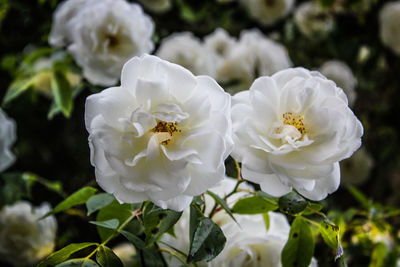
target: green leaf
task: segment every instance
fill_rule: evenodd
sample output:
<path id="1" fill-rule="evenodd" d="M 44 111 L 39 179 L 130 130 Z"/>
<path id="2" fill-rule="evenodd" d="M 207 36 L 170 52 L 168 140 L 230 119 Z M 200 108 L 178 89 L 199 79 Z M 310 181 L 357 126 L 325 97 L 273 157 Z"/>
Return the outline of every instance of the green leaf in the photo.
<path id="1" fill-rule="evenodd" d="M 115 199 L 112 203 L 105 207 L 99 210 L 99 211 L 96 218 L 97 221 L 104 221 L 112 219 L 117 219 L 119 222 L 123 222 L 132 215 L 132 205 L 130 204 L 121 204 L 117 201 Z M 106 240 L 112 233 L 113 235 L 113 230 L 107 229 L 102 227 L 98 227 L 98 232 L 102 241 Z"/>
<path id="2" fill-rule="evenodd" d="M 369 267 L 384 267 L 388 266 L 385 264 L 385 259 L 388 254 L 388 250 L 385 244 L 381 242 L 378 242 L 373 249 L 371 257 L 371 261 L 369 265 Z"/>
<path id="3" fill-rule="evenodd" d="M 51 84 L 55 102 L 56 104 L 67 118 L 70 116 L 73 106 L 73 92 L 69 83 L 65 75 L 61 70 L 55 69 L 54 70 L 52 74 Z"/>
<path id="4" fill-rule="evenodd" d="M 7 104 L 8 103 L 20 95 L 24 92 L 31 88 L 35 81 L 35 77 L 26 77 L 24 78 L 17 78 L 9 87 L 4 97 L 3 101 L 3 105 Z"/>
<path id="5" fill-rule="evenodd" d="M 157 246 L 157 243 L 153 243 L 152 245 L 144 249 L 139 251 L 140 258 L 142 266 L 151 267 L 168 267 L 160 251 Z"/>
<path id="6" fill-rule="evenodd" d="M 53 266 L 59 263 L 63 262 L 69 258 L 71 254 L 72 254 L 85 248 L 92 246 L 97 246 L 100 244 L 87 242 L 85 243 L 74 243 L 70 244 L 63 248 L 55 252 L 48 256 L 45 260 L 40 263 L 39 263 L 37 267 L 40 267 Z"/>
<path id="7" fill-rule="evenodd" d="M 339 247 L 339 227 L 331 223 L 324 221 L 322 221 L 319 226 L 319 229 L 322 237 L 326 244 L 330 247 L 336 251 Z"/>
<path id="8" fill-rule="evenodd" d="M 123 264 L 116 254 L 109 248 L 105 246 L 100 246 L 96 254 L 96 260 L 99 264 L 102 267 L 123 267 Z"/>
<path id="9" fill-rule="evenodd" d="M 208 194 L 222 207 L 233 220 L 237 223 L 237 222 L 231 210 L 225 201 L 225 200 L 222 199 L 217 195 L 210 191 L 207 191 L 207 195 Z"/>
<path id="10" fill-rule="evenodd" d="M 189 238 L 191 244 L 193 241 L 194 234 L 199 223 L 202 218 L 204 218 L 204 215 L 201 213 L 200 208 L 200 207 L 192 203 L 192 205 L 190 205 L 190 211 Z"/>
<path id="11" fill-rule="evenodd" d="M 187 260 L 188 263 L 192 262 L 201 261 L 209 261 L 216 257 L 223 249 L 226 243 L 226 239 L 222 231 L 217 224 L 216 224 L 209 218 L 203 217 L 198 224 L 194 233 L 192 242 L 191 243 L 189 253 Z"/>
<path id="12" fill-rule="evenodd" d="M 81 259 L 72 259 L 62 263 L 61 263 L 55 266 L 57 267 L 98 267 L 99 265 L 95 262 L 89 259 L 83 258 Z"/>
<path id="13" fill-rule="evenodd" d="M 292 224 L 289 236 L 289 238 L 282 251 L 281 257 L 282 265 L 284 267 L 308 267 L 310 263 L 314 253 L 314 245 L 315 247 L 314 239 L 311 228 L 307 221 L 301 217 L 296 217 Z"/>
<path id="14" fill-rule="evenodd" d="M 264 198 L 256 196 L 252 196 L 247 198 L 241 199 L 235 203 L 235 204 L 232 209 L 233 214 L 234 213 L 243 214 L 260 214 L 275 210 L 278 208 L 278 205 L 272 201 L 264 199 Z"/>
<path id="15" fill-rule="evenodd" d="M 68 209 L 72 207 L 77 205 L 84 204 L 90 197 L 94 195 L 97 190 L 98 189 L 96 189 L 92 187 L 83 187 L 71 195 L 63 201 L 56 206 L 52 211 L 48 213 L 44 216 L 42 217 L 44 218 L 48 216 Z"/>
<path id="16" fill-rule="evenodd" d="M 183 212 L 178 212 L 171 210 L 164 210 L 156 206 L 152 205 L 148 205 L 144 214 L 143 219 L 146 237 L 146 245 L 156 241 L 159 237 L 170 229 L 179 219 L 182 213 Z"/>
<path id="17" fill-rule="evenodd" d="M 113 230 L 117 228 L 118 227 L 120 222 L 116 219 L 109 219 L 111 220 L 101 221 L 89 221 L 89 223 L 102 227 L 109 229 L 113 229 Z"/>
<path id="18" fill-rule="evenodd" d="M 143 249 L 145 246 L 145 242 L 141 239 L 135 235 L 131 233 L 124 230 L 123 229 L 120 233 L 126 238 L 136 247 L 139 249 Z"/>
<path id="19" fill-rule="evenodd" d="M 109 205 L 111 202 L 115 200 L 114 196 L 110 194 L 106 193 L 102 193 L 95 195 L 90 198 L 89 199 L 86 203 L 86 206 L 88 210 L 87 215 L 89 215 L 98 210 Z"/>
<path id="20" fill-rule="evenodd" d="M 31 184 L 35 182 L 39 183 L 43 185 L 48 189 L 57 193 L 60 195 L 62 195 L 64 194 L 62 184 L 60 181 L 50 181 L 43 178 L 35 174 L 26 172 L 22 174 L 22 179 L 28 183 L 26 184 Z"/>
<path id="21" fill-rule="evenodd" d="M 291 192 L 281 197 L 278 202 L 279 206 L 280 209 L 285 212 L 291 214 L 295 214 L 299 213 L 305 209 L 307 208 L 308 202 L 302 197 L 298 194 L 294 192 Z"/>

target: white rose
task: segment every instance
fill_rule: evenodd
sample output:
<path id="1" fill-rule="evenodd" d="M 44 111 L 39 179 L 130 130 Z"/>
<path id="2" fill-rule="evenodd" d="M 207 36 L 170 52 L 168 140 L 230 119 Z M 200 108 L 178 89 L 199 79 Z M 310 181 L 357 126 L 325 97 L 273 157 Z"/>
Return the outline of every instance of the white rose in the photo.
<path id="1" fill-rule="evenodd" d="M 199 39 L 195 37 L 192 33 L 188 32 L 183 32 L 181 33 L 175 33 L 162 40 L 161 44 L 156 54 L 159 57 L 163 59 L 182 66 L 197 75 L 210 75 L 211 77 L 215 77 L 216 68 L 216 64 L 213 63 L 213 56 L 204 46 Z"/>
<path id="2" fill-rule="evenodd" d="M 293 66 L 285 47 L 263 35 L 259 30 L 246 30 L 241 33 L 239 42 L 230 49 L 222 64 L 218 71 L 217 80 L 224 82 L 232 81 L 236 83 L 232 86 L 228 86 L 230 92 L 235 92 L 248 89 L 254 79 L 261 75 L 270 75 L 278 71 Z"/>
<path id="3" fill-rule="evenodd" d="M 111 193 L 121 202 L 134 203 L 150 200 L 160 207 L 181 211 L 190 204 L 192 197 L 202 193 L 223 179 L 225 171 L 224 160 L 232 150 L 230 111 L 230 97 L 212 78 L 205 76 L 194 76 L 186 69 L 153 56 L 146 55 L 141 57 L 135 57 L 125 64 L 122 73 L 121 86 L 110 88 L 88 97 L 86 103 L 85 118 L 86 128 L 90 134 L 89 139 L 91 150 L 91 162 L 95 167 L 97 181 L 106 192 Z"/>
<path id="4" fill-rule="evenodd" d="M 72 40 L 71 33 L 71 28 L 69 25 L 70 21 L 84 4 L 90 1 L 97 1 L 95 0 L 66 0 L 57 6 L 57 7 L 53 15 L 53 19 L 52 26 L 49 37 L 49 42 L 52 46 L 59 47 L 65 46 L 69 44 Z"/>
<path id="5" fill-rule="evenodd" d="M 168 11 L 172 6 L 172 1 L 170 0 L 140 0 L 140 3 L 146 8 L 153 12 L 160 13 L 162 13 Z"/>
<path id="6" fill-rule="evenodd" d="M 13 205 L 4 207 L 0 212 L 0 255 L 2 259 L 16 266 L 33 264 L 51 253 L 54 249 L 55 243 L 57 224 L 53 215 L 39 221 L 39 219 L 52 209 L 47 203 L 43 203 L 40 207 L 33 208 L 29 202 L 22 201 Z"/>
<path id="7" fill-rule="evenodd" d="M 217 28 L 214 32 L 204 37 L 204 44 L 206 48 L 217 56 L 224 58 L 225 57 L 229 54 L 232 48 L 237 44 L 237 40 L 235 38 L 231 37 L 227 31 L 222 28 Z"/>
<path id="8" fill-rule="evenodd" d="M 389 48 L 395 53 L 400 56 L 400 25 L 399 21 L 400 11 L 400 1 L 391 2 L 385 3 L 379 13 L 380 31 L 380 38 L 383 44 Z"/>
<path id="9" fill-rule="evenodd" d="M 347 99 L 342 89 L 336 87 L 334 83 L 317 72 L 311 72 L 302 68 L 282 70 L 270 77 L 265 76 L 256 80 L 248 91 L 240 92 L 233 97 L 232 115 L 235 145 L 235 149 L 232 155 L 238 161 L 242 162 L 242 172 L 243 178 L 260 184 L 262 190 L 274 196 L 281 196 L 295 189 L 306 197 L 313 200 L 321 200 L 338 188 L 340 181 L 340 170 L 338 161 L 349 157 L 360 147 L 363 128 L 361 124 L 347 105 Z"/>
<path id="10" fill-rule="evenodd" d="M 294 18 L 297 25 L 299 29 L 305 36 L 310 37 L 321 37 L 333 30 L 334 26 L 334 20 L 332 16 L 321 8 L 318 3 L 312 2 L 303 2 L 295 11 Z"/>
<path id="11" fill-rule="evenodd" d="M 371 156 L 366 150 L 366 149 L 362 147 L 351 156 L 351 157 L 340 162 L 341 172 L 341 178 L 344 184 L 361 184 L 369 178 L 370 172 L 374 164 L 373 158 Z"/>
<path id="12" fill-rule="evenodd" d="M 350 107 L 351 105 L 352 107 L 356 99 L 357 94 L 356 93 L 355 88 L 357 81 L 352 71 L 349 66 L 345 63 L 341 61 L 336 60 L 332 60 L 324 63 L 320 69 L 320 72 L 327 78 L 335 82 L 337 86 L 343 89 L 347 96 Z"/>
<path id="13" fill-rule="evenodd" d="M 129 59 L 134 56 L 152 52 L 154 45 L 151 39 L 154 29 L 153 21 L 144 13 L 139 5 L 127 2 L 124 0 L 102 0 L 100 1 L 90 1 L 83 5 L 67 25 L 71 33 L 72 42 L 67 48 L 76 61 L 78 65 L 83 68 L 83 76 L 88 79 L 91 83 L 99 85 L 113 85 L 118 81 L 123 64 Z"/>
<path id="14" fill-rule="evenodd" d="M 11 145 L 15 142 L 16 138 L 16 125 L 13 119 L 8 118 L 0 107 L 0 172 L 4 171 L 7 168 L 15 161 L 15 157 L 11 150 Z"/>
<path id="15" fill-rule="evenodd" d="M 263 25 L 267 26 L 273 24 L 279 20 L 287 15 L 292 9 L 294 4 L 294 0 L 241 0 L 240 3 L 245 7 L 246 7 L 249 12 L 250 16 L 256 20 Z"/>

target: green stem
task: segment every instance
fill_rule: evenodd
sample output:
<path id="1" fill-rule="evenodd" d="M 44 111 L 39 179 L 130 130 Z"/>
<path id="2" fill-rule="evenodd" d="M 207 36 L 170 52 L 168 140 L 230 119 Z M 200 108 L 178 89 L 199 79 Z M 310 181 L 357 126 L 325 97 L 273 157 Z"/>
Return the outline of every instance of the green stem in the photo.
<path id="1" fill-rule="evenodd" d="M 85 258 L 89 259 L 90 258 L 94 255 L 101 246 L 105 246 L 110 240 L 119 235 L 121 230 L 123 230 L 130 221 L 137 216 L 141 214 L 141 213 L 140 209 L 139 209 L 132 212 L 131 216 L 130 216 L 116 229 L 114 231 L 108 238 L 99 245 L 98 245 L 96 249 L 94 250 L 87 256 Z"/>

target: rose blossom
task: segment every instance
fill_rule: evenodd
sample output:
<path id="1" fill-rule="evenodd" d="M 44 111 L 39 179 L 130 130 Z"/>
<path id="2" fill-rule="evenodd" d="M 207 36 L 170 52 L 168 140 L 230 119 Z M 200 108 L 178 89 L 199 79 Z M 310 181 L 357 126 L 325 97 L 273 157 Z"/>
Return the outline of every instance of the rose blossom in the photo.
<path id="1" fill-rule="evenodd" d="M 53 215 L 39 221 L 41 217 L 51 210 L 50 206 L 46 203 L 34 208 L 29 202 L 22 201 L 10 206 L 5 206 L 0 212 L 0 255 L 2 259 L 15 266 L 28 265 L 32 265 L 51 253 L 54 250 L 57 224 Z"/>
<path id="2" fill-rule="evenodd" d="M 228 86 L 228 90 L 232 93 L 243 90 L 247 90 L 250 86 L 254 79 L 261 75 L 270 75 L 278 71 L 293 66 L 285 47 L 281 44 L 270 39 L 262 34 L 260 31 L 254 29 L 252 30 L 246 30 L 241 32 L 240 38 L 239 42 L 231 47 L 228 52 L 218 70 L 217 76 L 217 80 L 226 83 L 233 82 L 233 85 Z"/>
<path id="3" fill-rule="evenodd" d="M 400 1 L 391 2 L 385 3 L 379 13 L 380 31 L 380 38 L 383 44 L 389 48 L 395 53 L 400 56 L 400 25 L 399 21 L 400 11 Z"/>
<path id="4" fill-rule="evenodd" d="M 240 3 L 245 7 L 246 7 L 249 12 L 250 16 L 262 24 L 266 26 L 271 25 L 278 21 L 280 19 L 286 16 L 292 9 L 294 4 L 294 0 L 241 0 Z"/>
<path id="5" fill-rule="evenodd" d="M 328 33 L 333 30 L 334 26 L 334 20 L 332 16 L 321 8 L 317 3 L 311 1 L 309 2 L 305 2 L 299 5 L 295 11 L 294 17 L 296 24 L 301 32 L 306 36 L 312 38 L 325 36 Z"/>
<path id="6" fill-rule="evenodd" d="M 0 172 L 4 171 L 7 168 L 15 161 L 15 157 L 10 149 L 11 145 L 15 142 L 16 138 L 16 125 L 13 119 L 8 118 L 0 107 Z"/>
<path id="7" fill-rule="evenodd" d="M 75 15 L 84 5 L 86 3 L 90 1 L 97 1 L 95 0 L 66 0 L 59 4 L 53 14 L 53 21 L 51 30 L 49 36 L 49 42 L 52 46 L 59 47 L 65 46 L 69 44 L 72 40 L 71 33 L 71 28 L 69 24 L 71 20 Z"/>
<path id="8" fill-rule="evenodd" d="M 159 48 L 156 53 L 157 56 L 163 59 L 182 66 L 192 72 L 196 75 L 209 75 L 215 78 L 216 66 L 213 61 L 213 56 L 204 46 L 199 39 L 189 32 L 183 32 L 181 33 L 175 33 L 162 40 L 161 44 Z"/>
<path id="9" fill-rule="evenodd" d="M 126 63 L 122 71 L 121 86 L 109 88 L 100 93 L 89 96 L 86 102 L 85 119 L 86 127 L 90 135 L 89 140 L 91 151 L 91 163 L 95 167 L 97 183 L 107 192 L 112 193 L 121 202 L 134 203 L 148 200 L 165 209 L 182 210 L 190 204 L 192 197 L 202 193 L 223 179 L 225 171 L 224 160 L 232 150 L 230 111 L 230 97 L 211 77 L 201 76 L 194 76 L 186 69 L 153 56 L 145 55 L 141 57 L 135 57 Z"/>
<path id="10" fill-rule="evenodd" d="M 337 60 L 331 60 L 324 63 L 321 67 L 319 71 L 327 78 L 335 82 L 337 86 L 343 89 L 347 96 L 349 104 L 349 106 L 353 106 L 356 99 L 357 94 L 356 93 L 355 88 L 357 81 L 352 71 L 349 66 L 345 63 L 341 61 Z"/>
<path id="11" fill-rule="evenodd" d="M 127 60 L 134 56 L 152 52 L 154 45 L 151 39 L 154 29 L 154 25 L 150 18 L 144 13 L 139 5 L 133 3 L 129 3 L 124 0 L 102 0 L 94 1 L 90 0 L 85 3 L 80 5 L 73 13 L 72 17 L 65 22 L 65 31 L 68 33 L 65 38 L 69 41 L 68 51 L 72 54 L 77 63 L 83 70 L 83 76 L 90 82 L 97 85 L 112 85 L 117 82 L 123 65 Z M 54 27 L 57 26 L 58 16 L 62 16 L 63 6 L 54 14 L 55 19 Z"/>
<path id="12" fill-rule="evenodd" d="M 270 77 L 266 76 L 257 79 L 248 91 L 240 92 L 233 97 L 232 115 L 235 146 L 233 157 L 238 161 L 242 162 L 242 174 L 245 179 L 260 184 L 262 190 L 274 196 L 281 196 L 295 189 L 306 197 L 313 200 L 321 200 L 338 188 L 340 181 L 339 161 L 349 157 L 360 147 L 363 127 L 348 106 L 347 99 L 342 89 L 338 88 L 332 81 L 328 80 L 318 72 L 311 72 L 302 68 L 282 70 Z"/>

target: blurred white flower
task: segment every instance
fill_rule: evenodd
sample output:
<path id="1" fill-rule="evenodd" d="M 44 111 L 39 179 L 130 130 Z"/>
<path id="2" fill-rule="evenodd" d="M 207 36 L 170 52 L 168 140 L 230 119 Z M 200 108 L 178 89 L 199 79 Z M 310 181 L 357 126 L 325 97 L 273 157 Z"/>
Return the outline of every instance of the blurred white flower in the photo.
<path id="1" fill-rule="evenodd" d="M 53 18 L 52 27 L 49 36 L 49 42 L 52 46 L 59 47 L 66 46 L 72 41 L 71 26 L 69 25 L 71 20 L 82 7 L 87 3 L 91 1 L 97 1 L 95 0 L 66 0 L 59 4 L 53 14 Z"/>
<path id="2" fill-rule="evenodd" d="M 112 248 L 113 251 L 123 263 L 124 267 L 133 267 L 135 263 L 134 257 L 136 254 L 136 250 L 134 246 L 130 243 L 126 242 L 127 243 L 121 243 L 116 246 Z"/>
<path id="3" fill-rule="evenodd" d="M 57 226 L 57 223 L 53 215 L 39 221 L 39 219 L 52 209 L 46 202 L 40 206 L 35 208 L 28 202 L 22 201 L 10 206 L 5 206 L 0 212 L 0 255 L 2 259 L 15 266 L 30 265 L 36 263 L 41 259 L 48 255 L 54 250 Z"/>
<path id="4" fill-rule="evenodd" d="M 356 99 L 357 94 L 356 93 L 355 88 L 357 81 L 352 71 L 349 66 L 345 63 L 341 61 L 337 60 L 332 60 L 324 63 L 321 67 L 319 71 L 327 78 L 335 82 L 337 86 L 344 90 L 348 98 L 349 106 L 353 106 Z"/>
<path id="5" fill-rule="evenodd" d="M 4 171 L 7 168 L 15 161 L 15 155 L 11 152 L 11 148 L 12 144 L 16 141 L 16 125 L 13 119 L 8 118 L 0 107 L 0 172 Z"/>
<path id="6" fill-rule="evenodd" d="M 205 47 L 198 38 L 189 32 L 184 32 L 180 33 L 175 33 L 164 39 L 163 39 L 159 48 L 156 53 L 157 56 L 163 59 L 176 64 L 180 65 L 194 73 L 196 75 L 210 75 L 211 77 L 215 77 L 216 67 L 217 69 L 217 64 L 214 64 L 214 60 L 213 56 Z"/>
<path id="7" fill-rule="evenodd" d="M 383 44 L 389 48 L 395 53 L 400 56 L 400 25 L 399 21 L 400 11 L 400 1 L 396 1 L 390 2 L 384 4 L 384 5 L 380 11 L 379 15 L 380 29 L 380 38 Z"/>
<path id="8" fill-rule="evenodd" d="M 78 64 L 83 70 L 83 76 L 90 82 L 97 85 L 102 85 L 106 86 L 115 84 L 119 79 L 122 67 L 125 62 L 132 57 L 137 55 L 152 52 L 154 45 L 151 39 L 154 29 L 154 25 L 150 17 L 144 14 L 140 6 L 133 3 L 129 3 L 124 0 L 90 0 L 82 4 L 69 15 L 64 18 L 63 8 L 69 1 L 56 12 L 54 18 L 56 28 L 58 15 L 64 24 L 66 35 L 65 39 L 69 40 L 69 44 L 68 49 Z M 57 38 L 50 38 L 50 42 Z"/>
<path id="9" fill-rule="evenodd" d="M 348 184 L 362 184 L 369 176 L 374 163 L 373 159 L 369 153 L 367 152 L 365 148 L 361 147 L 359 150 L 354 153 L 351 157 L 340 162 L 341 176 L 343 183 Z"/>
<path id="10" fill-rule="evenodd" d="M 214 32 L 204 37 L 204 44 L 206 48 L 217 56 L 223 58 L 227 56 L 230 52 L 233 47 L 237 44 L 237 40 L 235 38 L 231 37 L 227 31 L 222 28 L 217 28 Z"/>
<path id="11" fill-rule="evenodd" d="M 230 97 L 212 78 L 205 76 L 195 76 L 184 68 L 153 56 L 145 55 L 141 57 L 135 57 L 125 64 L 122 73 L 121 86 L 109 88 L 100 93 L 89 96 L 86 101 L 85 120 L 87 130 L 90 134 L 89 139 L 91 150 L 91 162 L 95 167 L 97 181 L 106 192 L 111 193 L 121 202 L 134 203 L 150 200 L 160 207 L 176 210 L 182 210 L 190 204 L 192 197 L 202 193 L 223 179 L 225 172 L 224 160 L 232 150 L 230 111 Z"/>
<path id="12" fill-rule="evenodd" d="M 241 33 L 239 42 L 230 48 L 221 65 L 218 71 L 217 78 L 218 81 L 227 82 L 233 82 L 233 85 L 226 86 L 231 93 L 248 89 L 255 78 L 264 75 L 271 75 L 277 71 L 288 68 L 293 65 L 284 46 L 270 39 L 257 30 L 246 30 Z"/>
<path id="13" fill-rule="evenodd" d="M 147 9 L 148 9 L 153 12 L 158 13 L 162 13 L 168 11 L 172 6 L 172 1 L 170 0 L 140 0 L 140 3 Z"/>
<path id="14" fill-rule="evenodd" d="M 249 12 L 250 16 L 256 20 L 263 25 L 267 26 L 273 24 L 279 20 L 287 15 L 293 8 L 294 0 L 241 0 L 240 2 L 242 6 L 244 6 Z"/>
<path id="15" fill-rule="evenodd" d="M 321 8 L 316 2 L 310 2 L 305 2 L 299 5 L 295 12 L 294 16 L 296 24 L 301 32 L 306 36 L 312 38 L 320 37 L 324 36 L 334 29 L 334 20 L 332 16 Z"/>
<path id="16" fill-rule="evenodd" d="M 282 70 L 270 77 L 261 77 L 254 82 L 249 91 L 240 92 L 233 97 L 232 114 L 235 148 L 232 154 L 237 161 L 242 162 L 242 172 L 243 178 L 260 184 L 262 190 L 274 196 L 281 196 L 289 192 L 294 188 L 306 197 L 313 200 L 322 200 L 330 193 L 336 191 L 340 183 L 340 170 L 338 161 L 349 157 L 360 147 L 363 128 L 361 124 L 347 105 L 347 99 L 342 89 L 336 87 L 334 83 L 317 72 L 311 72 L 302 68 Z"/>

